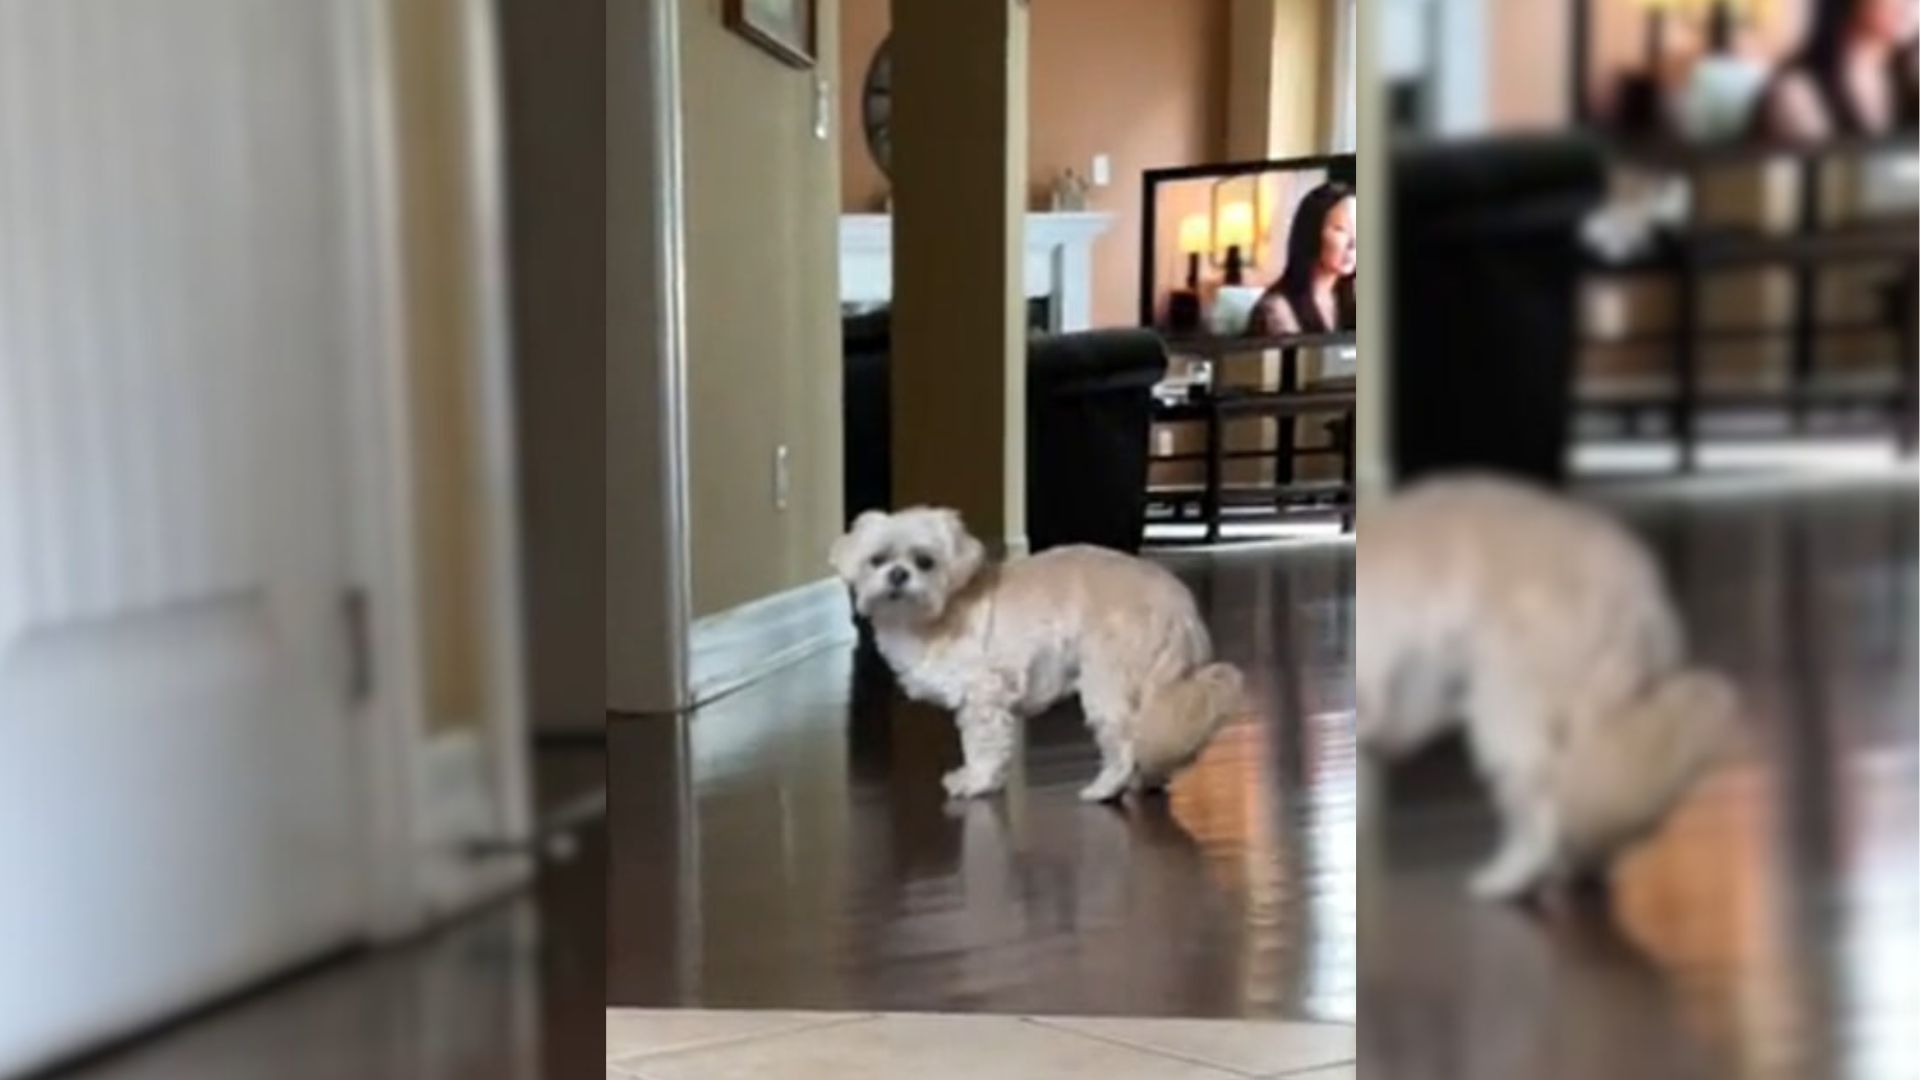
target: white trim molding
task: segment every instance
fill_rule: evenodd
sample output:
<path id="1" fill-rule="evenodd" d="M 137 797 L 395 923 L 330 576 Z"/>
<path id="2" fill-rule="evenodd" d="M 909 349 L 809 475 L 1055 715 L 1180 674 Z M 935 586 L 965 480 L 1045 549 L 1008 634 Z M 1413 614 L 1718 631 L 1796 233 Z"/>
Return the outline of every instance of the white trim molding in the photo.
<path id="1" fill-rule="evenodd" d="M 689 706 L 690 544 L 686 396 L 684 145 L 679 58 L 679 4 L 608 4 L 606 40 L 606 313 L 605 546 L 607 561 L 605 610 L 606 704 L 611 713 L 671 713 Z"/>
<path id="2" fill-rule="evenodd" d="M 475 399 L 468 403 L 478 437 L 470 448 L 479 462 L 476 499 L 482 508 L 483 558 L 473 585 L 484 599 L 485 639 L 488 666 L 481 760 L 489 816 L 483 827 L 487 836 L 502 841 L 528 834 L 533 824 L 532 772 L 522 596 L 523 587 L 516 494 L 519 490 L 513 395 L 511 300 L 509 273 L 503 68 L 496 9 L 488 0 L 466 0 L 463 16 L 471 215 L 468 225 L 473 245 Z M 500 885 L 530 878 L 530 864 L 505 863 L 472 870 L 468 900 L 484 899 Z"/>
<path id="3" fill-rule="evenodd" d="M 475 455 L 481 557 L 470 586 L 479 592 L 487 663 L 486 712 L 458 738 L 432 733 L 427 700 L 417 550 L 419 495 L 406 319 L 408 300 L 398 108 L 400 56 L 388 8 L 374 0 L 357 0 L 342 7 L 350 16 L 345 54 L 355 66 L 351 107 L 357 254 L 362 288 L 354 298 L 359 341 L 354 377 L 356 578 L 370 599 L 370 648 L 378 663 L 364 710 L 368 902 L 367 937 L 379 943 L 409 937 L 440 916 L 472 906 L 529 877 L 530 862 L 503 858 L 483 865 L 468 857 L 467 847 L 488 840 L 502 843 L 529 831 L 532 814 L 521 636 L 509 339 L 497 53 L 492 9 L 481 0 L 463 0 L 459 8 L 462 129 L 458 134 L 471 215 L 464 223 L 476 251 L 467 285 L 474 290 L 474 395 L 461 403 L 477 437 L 463 449 Z M 454 820 L 461 822 L 457 838 L 440 834 Z"/>
<path id="4" fill-rule="evenodd" d="M 404 268 L 396 48 L 386 8 L 375 0 L 346 4 L 343 54 L 354 67 L 346 144 L 355 161 L 349 189 L 356 216 L 354 231 L 359 285 L 353 298 L 358 348 L 353 349 L 354 577 L 369 599 L 368 646 L 380 665 L 360 710 L 365 793 L 367 936 L 377 943 L 413 934 L 422 923 L 421 868 L 416 856 L 420 825 L 417 798 L 426 716 L 417 565 L 413 545 L 418 501 L 412 450 L 405 313 L 409 300 Z"/>
<path id="5" fill-rule="evenodd" d="M 466 911 L 521 886 L 532 872 L 531 845 L 524 854 L 511 849 L 519 834 L 502 835 L 497 753 L 489 744 L 492 737 L 485 724 L 469 723 L 428 738 L 419 761 L 417 816 L 420 824 L 417 834 L 421 913 L 425 923 Z"/>
<path id="6" fill-rule="evenodd" d="M 692 621 L 691 516 L 688 482 L 687 348 L 686 329 L 685 143 L 678 4 L 652 4 L 653 114 L 657 180 L 654 209 L 659 237 L 654 268 L 662 295 L 658 343 L 661 378 L 660 450 L 665 468 L 666 512 L 660 526 L 665 553 L 667 595 L 678 684 L 684 694 L 690 680 L 688 672 L 690 644 L 685 630 Z"/>
<path id="7" fill-rule="evenodd" d="M 1024 295 L 1030 299 L 1044 297 L 1050 300 L 1050 331 L 1066 333 L 1091 327 L 1092 253 L 1093 243 L 1110 228 L 1116 216 L 1109 212 L 1029 212 L 1025 222 Z M 886 214 L 846 214 L 841 217 L 840 238 L 841 301 L 845 304 L 870 306 L 890 303 L 893 287 L 891 217 Z"/>
<path id="8" fill-rule="evenodd" d="M 845 584 L 831 577 L 695 620 L 692 627 L 690 657 L 690 688 L 693 705 L 702 704 L 750 684 L 790 664 L 830 648 L 852 644 L 857 638 Z"/>
<path id="9" fill-rule="evenodd" d="M 1331 134 L 1329 150 L 1335 153 L 1356 153 L 1358 141 L 1358 0 L 1337 0 L 1332 13 L 1335 21 L 1331 87 L 1328 96 L 1331 114 L 1329 130 Z"/>

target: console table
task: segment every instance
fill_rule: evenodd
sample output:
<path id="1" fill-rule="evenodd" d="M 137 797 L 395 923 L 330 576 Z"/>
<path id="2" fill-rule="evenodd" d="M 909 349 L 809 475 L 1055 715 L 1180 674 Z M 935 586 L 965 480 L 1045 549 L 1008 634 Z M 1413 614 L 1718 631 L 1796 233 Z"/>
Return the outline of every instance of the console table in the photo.
<path id="1" fill-rule="evenodd" d="M 1356 381 L 1354 377 L 1329 378 L 1304 389 L 1300 386 L 1299 354 L 1302 349 L 1350 346 L 1355 342 L 1351 332 L 1252 339 L 1168 339 L 1169 354 L 1208 358 L 1277 348 L 1282 359 L 1278 390 L 1262 390 L 1219 387 L 1184 400 L 1156 403 L 1153 423 L 1199 422 L 1204 428 L 1204 450 L 1197 452 L 1150 455 L 1149 464 L 1200 460 L 1205 468 L 1198 492 L 1158 493 L 1153 498 L 1179 506 L 1198 502 L 1206 543 L 1220 542 L 1226 505 L 1225 464 L 1231 460 L 1273 460 L 1276 475 L 1272 484 L 1235 488 L 1235 494 L 1249 495 L 1279 511 L 1302 504 L 1324 503 L 1338 513 L 1342 531 L 1352 530 L 1354 507 Z M 1232 420 L 1266 417 L 1277 421 L 1275 446 L 1263 449 L 1226 451 L 1224 429 Z M 1296 427 L 1301 416 L 1335 415 L 1333 446 L 1302 448 L 1296 444 Z M 1342 461 L 1340 478 L 1321 481 L 1296 480 L 1294 461 L 1308 456 L 1337 456 Z"/>
<path id="2" fill-rule="evenodd" d="M 1709 169 L 1791 159 L 1797 173 L 1798 200 L 1792 231 L 1770 234 L 1757 229 L 1705 228 L 1689 223 L 1664 235 L 1651 253 L 1618 261 L 1591 260 L 1585 269 L 1590 279 L 1661 275 L 1672 281 L 1676 316 L 1667 328 L 1620 335 L 1581 338 L 1580 346 L 1605 348 L 1661 342 L 1670 345 L 1671 382 L 1642 392 L 1575 399 L 1578 411 L 1633 416 L 1645 410 L 1667 415 L 1666 434 L 1676 443 L 1679 472 L 1696 469 L 1702 437 L 1701 415 L 1710 409 L 1764 407 L 1783 410 L 1795 431 L 1806 431 L 1810 412 L 1822 407 L 1868 406 L 1885 416 L 1904 453 L 1912 451 L 1920 421 L 1920 372 L 1913 361 L 1920 344 L 1914 291 L 1920 287 L 1920 248 L 1911 218 L 1836 225 L 1823 220 L 1825 169 L 1831 161 L 1862 161 L 1874 152 L 1912 153 L 1911 134 L 1889 139 L 1847 140 L 1812 147 L 1769 144 L 1704 147 L 1626 146 L 1618 150 L 1622 159 L 1638 168 L 1691 177 Z M 1716 274 L 1780 267 L 1792 272 L 1793 308 L 1785 323 L 1708 327 L 1703 320 L 1703 293 Z M 1703 353 L 1708 343 L 1761 341 L 1784 340 L 1791 350 L 1785 386 L 1708 391 Z M 1896 364 L 1888 384 L 1857 387 L 1821 385 L 1817 362 L 1822 336 L 1884 333 L 1898 342 Z M 1820 318 L 1819 273 L 1835 267 L 1861 264 L 1898 268 L 1876 318 L 1834 323 Z"/>

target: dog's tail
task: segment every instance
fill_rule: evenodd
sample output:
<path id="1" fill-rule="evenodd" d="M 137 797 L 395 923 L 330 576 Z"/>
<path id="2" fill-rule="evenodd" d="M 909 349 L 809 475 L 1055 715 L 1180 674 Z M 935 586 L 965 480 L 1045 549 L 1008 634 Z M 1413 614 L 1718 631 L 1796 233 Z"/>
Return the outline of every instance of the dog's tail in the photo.
<path id="1" fill-rule="evenodd" d="M 1210 663 L 1153 690 L 1143 704 L 1132 745 L 1138 777 L 1144 786 L 1158 786 L 1196 759 L 1222 724 L 1245 709 L 1243 679 L 1238 669 L 1227 663 Z"/>
<path id="2" fill-rule="evenodd" d="M 1559 782 L 1564 827 L 1573 842 L 1598 854 L 1626 845 L 1654 830 L 1701 776 L 1734 753 L 1742 743 L 1738 694 L 1725 678 L 1702 669 L 1688 668 L 1666 675 L 1606 721 L 1582 729 L 1562 759 L 1566 766 Z"/>

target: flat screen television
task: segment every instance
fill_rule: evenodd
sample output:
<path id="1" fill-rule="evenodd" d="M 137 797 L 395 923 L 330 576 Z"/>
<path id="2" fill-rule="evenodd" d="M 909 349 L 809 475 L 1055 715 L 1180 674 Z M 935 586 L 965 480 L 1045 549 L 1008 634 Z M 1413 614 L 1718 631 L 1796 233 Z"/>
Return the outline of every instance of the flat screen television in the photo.
<path id="1" fill-rule="evenodd" d="M 1249 345 L 1304 335 L 1351 334 L 1357 300 L 1356 158 L 1346 155 L 1241 162 L 1149 170 L 1144 175 L 1139 321 L 1174 340 L 1204 340 L 1225 345 L 1241 339 Z"/>

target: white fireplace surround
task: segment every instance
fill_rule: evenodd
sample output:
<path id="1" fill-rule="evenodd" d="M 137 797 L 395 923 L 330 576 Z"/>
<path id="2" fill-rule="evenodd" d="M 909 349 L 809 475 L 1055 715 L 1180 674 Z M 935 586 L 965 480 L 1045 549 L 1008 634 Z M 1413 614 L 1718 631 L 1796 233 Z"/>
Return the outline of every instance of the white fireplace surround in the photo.
<path id="1" fill-rule="evenodd" d="M 1025 295 L 1029 298 L 1049 298 L 1049 329 L 1056 332 L 1088 329 L 1091 325 L 1092 245 L 1111 226 L 1115 215 L 1104 212 L 1028 213 L 1025 231 Z M 841 303 L 870 308 L 891 302 L 892 290 L 891 220 L 888 214 L 846 214 L 841 217 L 840 246 Z"/>

